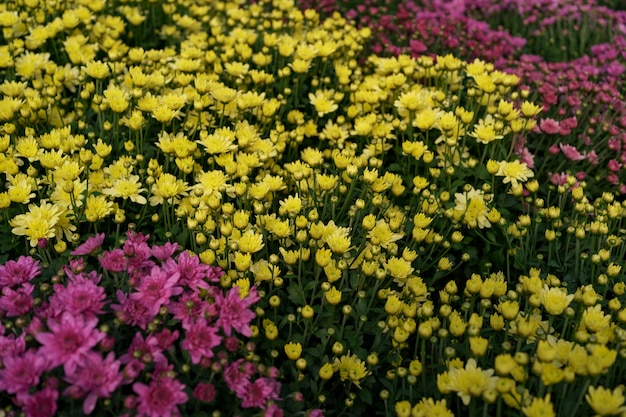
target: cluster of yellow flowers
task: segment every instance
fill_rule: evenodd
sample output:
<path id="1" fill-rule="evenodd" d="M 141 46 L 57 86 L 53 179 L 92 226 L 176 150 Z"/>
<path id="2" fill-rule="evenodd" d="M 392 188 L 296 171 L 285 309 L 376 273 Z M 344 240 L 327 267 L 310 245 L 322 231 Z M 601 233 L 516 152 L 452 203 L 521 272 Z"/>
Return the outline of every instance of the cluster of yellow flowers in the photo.
<path id="1" fill-rule="evenodd" d="M 23 251 L 47 250 L 49 240 L 60 255 L 92 232 L 118 233 L 121 225 L 131 223 L 163 240 L 174 240 L 226 271 L 221 284 L 246 290 L 257 284 L 262 296 L 252 334 L 274 359 L 285 353 L 296 384 L 306 377 L 347 386 L 346 406 L 353 406 L 356 395 L 349 387 L 364 388 L 375 367 L 398 388 L 398 378 L 414 386 L 427 363 L 425 341 L 441 346 L 448 359 L 437 383 L 440 394 L 458 393 L 465 405 L 476 396 L 490 403 L 499 398 L 522 411 L 536 404 L 529 379 L 533 373 L 546 386 L 580 376 L 598 375 L 612 366 L 624 338 L 612 318 L 626 319 L 618 297 L 605 308 L 592 286 L 570 295 L 553 275 L 541 278 L 537 269 L 515 284 L 509 273 L 468 274 L 472 267 L 489 267 L 475 247 L 480 238 L 506 247 L 506 258 L 523 270 L 544 255 L 532 239 L 542 218 L 547 243 L 566 233 L 566 248 L 576 247 L 586 235 L 593 234 L 595 249 L 578 262 L 574 281 L 587 265 L 595 265 L 593 279 L 607 285 L 623 275 L 612 259 L 624 253 L 619 228 L 626 210 L 609 196 L 591 204 L 574 182 L 557 190 L 560 201 L 545 208 L 531 169 L 511 157 L 515 142 L 534 126 L 539 107 L 525 100 L 529 92 L 516 90 L 518 79 L 478 60 L 468 64 L 452 56 L 384 58 L 362 54 L 370 30 L 356 28 L 338 14 L 322 22 L 314 10 L 299 11 L 291 0 L 227 1 L 150 2 L 147 9 L 129 0 L 113 11 L 104 0 L 32 1 L 0 5 L 3 44 L 0 48 L 0 204 L 3 228 Z M 445 415 L 446 401 L 425 398 L 412 407 L 397 395 L 400 415 Z M 435 301 L 433 284 L 454 273 L 471 275 L 462 298 L 451 280 Z M 578 324 L 573 334 L 556 334 L 550 326 L 563 315 Z M 490 333 L 508 343 L 507 353 L 482 361 L 493 343 Z M 565 218 L 562 214 L 571 196 L 577 216 Z M 383 346 L 392 346 L 392 354 L 379 361 Z M 461 361 L 457 344 L 473 359 Z M 321 384 L 315 400 L 326 404 Z M 154 21 L 166 22 L 154 37 Z M 380 397 L 389 400 L 389 386 Z M 498 243 L 495 232 L 507 237 Z M 615 295 L 625 292 L 616 284 Z"/>

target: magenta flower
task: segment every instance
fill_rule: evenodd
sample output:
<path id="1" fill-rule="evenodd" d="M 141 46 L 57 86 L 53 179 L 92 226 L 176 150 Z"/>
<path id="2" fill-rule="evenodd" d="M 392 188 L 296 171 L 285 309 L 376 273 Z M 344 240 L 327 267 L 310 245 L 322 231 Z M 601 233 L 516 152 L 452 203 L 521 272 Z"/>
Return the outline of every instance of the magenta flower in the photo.
<path id="1" fill-rule="evenodd" d="M 261 377 L 257 379 L 254 383 L 248 384 L 247 388 L 244 392 L 242 399 L 242 408 L 249 408 L 254 407 L 264 409 L 268 401 L 274 400 L 278 398 L 278 393 L 280 389 L 280 384 L 276 381 Z"/>
<path id="2" fill-rule="evenodd" d="M 33 284 L 25 283 L 23 285 L 15 290 L 5 286 L 2 290 L 0 298 L 0 311 L 4 311 L 8 317 L 20 316 L 29 313 L 33 307 L 34 300 L 32 295 L 34 288 Z"/>
<path id="3" fill-rule="evenodd" d="M 185 251 L 180 254 L 176 261 L 169 259 L 163 264 L 163 270 L 171 274 L 178 273 L 180 277 L 179 284 L 188 287 L 193 290 L 198 289 L 205 289 L 209 287 L 208 282 L 217 282 L 221 274 L 219 275 L 213 271 L 213 267 L 202 264 L 197 256 L 191 255 Z"/>
<path id="4" fill-rule="evenodd" d="M 185 338 L 180 345 L 183 349 L 187 350 L 191 358 L 192 364 L 198 364 L 203 357 L 208 358 L 214 357 L 213 348 L 219 345 L 221 341 L 221 337 L 217 334 L 219 329 L 210 325 L 205 318 L 200 318 L 195 323 L 189 324 L 185 327 Z"/>
<path id="5" fill-rule="evenodd" d="M 28 393 L 30 389 L 38 385 L 42 374 L 48 369 L 48 361 L 40 353 L 33 349 L 30 349 L 22 354 L 14 356 L 6 356 L 2 358 L 4 368 L 0 370 L 0 391 L 5 391 L 11 394 L 24 394 Z"/>
<path id="6" fill-rule="evenodd" d="M 102 267 L 107 270 L 113 272 L 120 272 L 126 270 L 128 265 L 128 259 L 126 258 L 122 249 L 115 249 L 110 251 L 106 251 L 104 254 L 99 257 L 99 261 Z"/>
<path id="7" fill-rule="evenodd" d="M 250 337 L 251 333 L 249 322 L 255 317 L 255 313 L 248 308 L 260 299 L 254 287 L 252 287 L 247 297 L 243 299 L 239 296 L 238 288 L 234 287 L 229 290 L 225 297 L 219 291 L 215 298 L 215 304 L 218 308 L 218 312 L 216 324 L 222 327 L 226 335 L 230 336 L 232 329 L 245 336 Z"/>
<path id="8" fill-rule="evenodd" d="M 585 158 L 585 156 L 580 153 L 574 146 L 568 144 L 564 144 L 560 143 L 559 146 L 560 149 L 567 159 L 574 161 L 578 161 L 586 159 Z"/>
<path id="9" fill-rule="evenodd" d="M 59 394 L 57 390 L 50 386 L 43 387 L 43 389 L 32 394 L 26 394 L 18 396 L 18 400 L 22 403 L 22 410 L 26 417 L 51 417 L 56 415 L 57 409 L 57 399 Z"/>
<path id="10" fill-rule="evenodd" d="M 177 243 L 166 242 L 164 245 L 160 246 L 156 245 L 151 248 L 151 253 L 153 257 L 162 262 L 164 262 L 172 257 L 174 253 L 178 250 L 179 246 Z"/>
<path id="11" fill-rule="evenodd" d="M 74 315 L 82 315 L 86 318 L 94 318 L 98 315 L 102 314 L 106 296 L 104 288 L 97 285 L 93 282 L 88 280 L 70 282 L 66 287 L 62 285 L 58 284 L 54 286 L 55 292 L 50 298 L 50 307 L 55 313 L 55 315 L 59 315 L 66 311 Z"/>
<path id="12" fill-rule="evenodd" d="M 211 402 L 215 398 L 216 392 L 215 386 L 213 384 L 206 382 L 201 382 L 193 389 L 193 397 L 198 400 L 207 403 Z"/>
<path id="13" fill-rule="evenodd" d="M 17 337 L 13 334 L 5 336 L 0 335 L 0 363 L 2 363 L 5 357 L 10 356 L 15 356 L 20 354 L 24 352 L 26 348 L 26 344 L 25 339 L 26 335 L 27 334 L 23 333 Z"/>
<path id="14" fill-rule="evenodd" d="M 105 334 L 96 329 L 98 322 L 96 318 L 88 319 L 78 316 L 74 316 L 68 312 L 64 312 L 59 321 L 53 319 L 49 319 L 47 324 L 51 332 L 42 332 L 38 333 L 34 336 L 37 341 L 41 343 L 40 354 L 49 361 L 49 367 L 50 369 L 62 364 L 66 375 L 73 373 L 77 366 L 85 365 L 84 364 L 86 354 L 104 338 Z"/>
<path id="15" fill-rule="evenodd" d="M 159 345 L 159 339 L 153 335 L 149 335 L 144 339 L 143 335 L 139 332 L 136 332 L 130 345 L 127 352 L 119 357 L 122 364 L 126 364 L 134 362 L 145 363 L 163 363 L 168 362 L 163 354 L 163 350 Z"/>
<path id="16" fill-rule="evenodd" d="M 102 233 L 88 238 L 85 242 L 74 249 L 70 254 L 73 255 L 88 255 L 92 254 L 101 247 L 102 243 L 103 243 L 106 235 Z"/>
<path id="17" fill-rule="evenodd" d="M 112 392 L 116 390 L 122 383 L 123 376 L 119 369 L 120 365 L 120 361 L 115 359 L 113 352 L 108 354 L 104 359 L 101 354 L 94 352 L 89 352 L 82 366 L 77 367 L 75 372 L 66 376 L 65 380 L 72 385 L 67 389 L 76 389 L 86 396 L 82 409 L 84 414 L 88 415 L 92 413 L 95 408 L 96 404 L 98 398 L 109 398 Z"/>
<path id="18" fill-rule="evenodd" d="M 111 309 L 116 312 L 117 317 L 122 323 L 139 326 L 142 330 L 146 330 L 148 325 L 156 315 L 149 310 L 147 305 L 141 299 L 131 299 L 122 291 L 118 289 L 116 293 L 119 304 L 112 304 Z"/>
<path id="19" fill-rule="evenodd" d="M 273 403 L 272 402 L 265 410 L 263 414 L 263 417 L 283 417 L 283 411 L 277 404 Z M 312 414 L 307 414 L 308 417 L 312 416 L 310 415 Z M 319 417 L 323 417 L 323 414 L 322 416 Z"/>
<path id="20" fill-rule="evenodd" d="M 137 291 L 130 294 L 131 299 L 139 300 L 146 305 L 151 313 L 156 315 L 162 305 L 169 303 L 170 297 L 181 294 L 183 290 L 181 286 L 177 286 L 180 277 L 179 273 L 169 274 L 158 267 L 154 266 L 149 275 L 143 276 L 138 283 Z"/>
<path id="21" fill-rule="evenodd" d="M 38 261 L 26 256 L 20 256 L 17 261 L 13 260 L 7 261 L 4 265 L 0 265 L 0 287 L 13 286 L 28 282 L 40 274 L 41 269 Z"/>
<path id="22" fill-rule="evenodd" d="M 184 391 L 185 386 L 177 380 L 172 378 L 165 378 L 153 380 L 147 385 L 138 382 L 133 384 L 133 390 L 138 396 L 137 415 L 151 417 L 163 417 L 180 414 L 177 405 L 185 403 L 189 398 Z"/>
<path id="23" fill-rule="evenodd" d="M 199 297 L 198 293 L 187 291 L 182 294 L 176 301 L 171 302 L 168 306 L 168 311 L 173 315 L 174 319 L 181 321 L 183 326 L 194 321 L 198 317 L 203 317 L 209 309 L 209 305 Z"/>
<path id="24" fill-rule="evenodd" d="M 244 359 L 240 359 L 227 365 L 224 370 L 223 375 L 224 380 L 228 388 L 232 391 L 236 393 L 239 398 L 243 397 L 250 384 L 250 377 L 252 376 L 242 365 Z"/>
<path id="25" fill-rule="evenodd" d="M 558 134 L 560 129 L 559 122 L 554 120 L 555 119 L 547 118 L 546 119 L 542 119 L 539 123 L 539 127 L 544 133 L 551 134 Z"/>

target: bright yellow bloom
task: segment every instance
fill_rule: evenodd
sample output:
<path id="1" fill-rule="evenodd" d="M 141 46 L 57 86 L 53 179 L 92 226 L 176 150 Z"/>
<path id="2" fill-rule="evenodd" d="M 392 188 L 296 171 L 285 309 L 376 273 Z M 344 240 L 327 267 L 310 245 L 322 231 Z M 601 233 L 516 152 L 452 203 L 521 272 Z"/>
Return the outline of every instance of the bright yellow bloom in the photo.
<path id="1" fill-rule="evenodd" d="M 499 377 L 493 376 L 494 369 L 483 370 L 477 366 L 475 358 L 470 358 L 464 368 L 452 368 L 447 372 L 449 379 L 445 385 L 446 389 L 453 392 L 457 392 L 457 394 L 465 405 L 469 405 L 472 397 L 480 397 L 487 390 L 495 389 Z"/>
<path id="2" fill-rule="evenodd" d="M 488 219 L 489 209 L 485 201 L 485 196 L 482 190 L 476 190 L 471 186 L 467 192 L 459 193 L 455 193 L 455 205 L 453 213 L 456 220 L 460 220 L 471 228 L 488 228 L 492 226 Z"/>
<path id="3" fill-rule="evenodd" d="M 180 197 L 186 196 L 188 187 L 187 183 L 171 174 L 167 173 L 162 173 L 156 180 L 150 191 L 151 191 L 152 195 L 149 199 L 151 206 L 155 206 L 166 201 L 170 204 L 180 201 Z"/>
<path id="4" fill-rule="evenodd" d="M 548 394 L 543 398 L 537 397 L 533 398 L 532 402 L 527 406 L 522 407 L 522 411 L 525 417 L 557 417 L 550 399 L 550 394 Z"/>
<path id="5" fill-rule="evenodd" d="M 238 248 L 241 251 L 245 253 L 255 253 L 261 250 L 264 246 L 263 240 L 263 236 L 254 232 L 253 230 L 248 230 L 237 240 Z"/>
<path id="6" fill-rule="evenodd" d="M 103 194 L 109 195 L 115 197 L 120 197 L 124 199 L 129 199 L 133 202 L 140 204 L 146 204 L 147 200 L 141 193 L 147 190 L 141 187 L 140 179 L 138 175 L 130 175 L 130 176 L 117 179 L 111 187 L 105 188 L 102 191 Z"/>
<path id="7" fill-rule="evenodd" d="M 40 239 L 50 239 L 55 237 L 55 228 L 59 220 L 61 209 L 56 205 L 44 202 L 40 205 L 30 204 L 28 207 L 29 211 L 23 214 L 19 214 L 8 222 L 13 228 L 12 233 L 19 236 L 26 236 L 30 241 L 30 246 L 35 247 Z"/>
<path id="8" fill-rule="evenodd" d="M 567 290 L 560 288 L 549 287 L 545 284 L 543 288 L 539 293 L 541 303 L 545 309 L 549 314 L 554 316 L 562 314 L 574 298 L 574 294 L 567 294 Z"/>
<path id="9" fill-rule="evenodd" d="M 350 380 L 350 381 L 360 388 L 360 381 L 369 375 L 365 364 L 356 354 L 343 355 L 340 359 L 335 358 L 333 365 L 333 371 L 338 372 L 342 381 Z"/>
<path id="10" fill-rule="evenodd" d="M 318 90 L 314 93 L 309 93 L 308 97 L 310 102 L 314 107 L 319 117 L 322 117 L 327 114 L 333 112 L 338 109 L 338 105 L 328 96 L 327 92 Z"/>
<path id="11" fill-rule="evenodd" d="M 302 352 L 303 349 L 301 344 L 299 343 L 290 342 L 284 345 L 284 349 L 285 353 L 289 359 L 293 360 L 297 360 L 301 356 Z"/>
<path id="12" fill-rule="evenodd" d="M 494 175 L 499 176 L 504 176 L 503 183 L 511 183 L 512 187 L 517 187 L 519 184 L 519 182 L 525 182 L 530 178 L 534 176 L 534 174 L 532 170 L 528 168 L 526 164 L 516 160 L 510 162 L 504 161 L 500 161 L 498 172 Z"/>
<path id="13" fill-rule="evenodd" d="M 623 393 L 623 387 L 619 386 L 612 391 L 609 389 L 601 386 L 597 387 L 590 386 L 586 395 L 585 398 L 590 407 L 597 413 L 595 417 L 602 416 L 600 417 L 622 414 L 626 411 L 624 404 L 625 399 Z"/>

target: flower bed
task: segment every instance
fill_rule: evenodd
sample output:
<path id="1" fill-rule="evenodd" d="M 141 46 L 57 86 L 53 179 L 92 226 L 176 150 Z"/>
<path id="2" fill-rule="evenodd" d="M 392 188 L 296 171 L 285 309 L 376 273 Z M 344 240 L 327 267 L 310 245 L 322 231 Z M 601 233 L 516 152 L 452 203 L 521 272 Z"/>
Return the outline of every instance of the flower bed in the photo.
<path id="1" fill-rule="evenodd" d="M 610 415 L 622 412 L 626 330 L 623 224 L 621 142 L 620 56 L 611 71 L 593 72 L 597 62 L 613 53 L 609 45 L 591 47 L 594 58 L 570 61 L 589 69 L 561 89 L 558 74 L 573 67 L 522 55 L 522 40 L 490 62 L 460 53 L 426 53 L 431 42 L 444 50 L 453 46 L 430 31 L 452 27 L 450 20 L 424 28 L 428 36 L 374 55 L 381 28 L 370 20 L 360 28 L 337 12 L 325 18 L 290 1 L 228 2 L 30 2 L 0 6 L 3 45 L 0 49 L 0 170 L 2 175 L 0 241 L 0 403 L 8 415 L 268 415 L 521 415 Z M 409 23 L 408 9 L 398 8 L 398 21 Z M 475 24 L 464 45 L 487 26 Z M 368 10 L 356 7 L 351 19 Z"/>

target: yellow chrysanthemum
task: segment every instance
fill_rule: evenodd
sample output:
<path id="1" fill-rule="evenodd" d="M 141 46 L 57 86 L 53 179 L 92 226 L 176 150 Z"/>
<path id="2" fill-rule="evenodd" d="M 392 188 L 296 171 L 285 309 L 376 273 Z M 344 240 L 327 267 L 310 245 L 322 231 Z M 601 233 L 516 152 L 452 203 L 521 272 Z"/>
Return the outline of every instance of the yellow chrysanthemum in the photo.
<path id="1" fill-rule="evenodd" d="M 19 214 L 8 222 L 12 227 L 13 234 L 20 236 L 25 236 L 29 239 L 31 247 L 35 247 L 40 239 L 52 239 L 55 235 L 55 228 L 59 220 L 61 209 L 56 205 L 44 202 L 39 206 L 32 204 L 28 206 L 29 211 L 23 214 Z"/>

